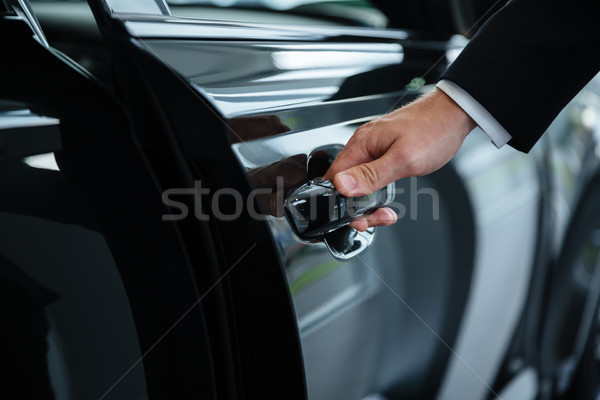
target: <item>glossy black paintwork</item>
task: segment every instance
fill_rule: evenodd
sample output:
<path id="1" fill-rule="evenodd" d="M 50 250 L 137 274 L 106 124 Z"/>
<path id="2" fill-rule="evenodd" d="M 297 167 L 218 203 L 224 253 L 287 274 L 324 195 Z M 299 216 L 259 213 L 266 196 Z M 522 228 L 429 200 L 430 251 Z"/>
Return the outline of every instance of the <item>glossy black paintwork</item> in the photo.
<path id="1" fill-rule="evenodd" d="M 61 120 L 62 151 L 56 153 L 62 174 L 61 178 L 78 196 L 78 201 L 85 199 L 87 212 L 91 211 L 110 248 L 119 270 L 121 281 L 126 288 L 137 330 L 137 339 L 142 352 L 152 347 L 152 356 L 143 361 L 150 391 L 162 397 L 178 392 L 175 396 L 185 396 L 195 392 L 200 395 L 210 393 L 211 387 L 200 382 L 210 382 L 210 371 L 205 363 L 190 363 L 190 359 L 205 360 L 210 357 L 204 340 L 200 339 L 204 316 L 198 307 L 190 313 L 187 327 L 193 326 L 198 335 L 184 349 L 180 347 L 189 330 L 174 328 L 171 336 L 159 344 L 155 342 L 197 298 L 198 288 L 189 265 L 190 259 L 181 252 L 180 236 L 170 227 L 161 222 L 160 194 L 152 176 L 134 144 L 127 115 L 114 95 L 78 66 L 53 49 L 44 46 L 30 35 L 0 36 L 5 52 L 16 55 L 0 65 L 2 76 L 7 77 L 0 90 L 0 98 L 25 102 L 42 114 Z M 15 32 L 27 32 L 28 24 L 21 19 L 14 19 L 10 26 L 19 26 Z M 195 378 L 189 382 L 179 381 L 187 372 Z M 165 365 L 185 365 L 187 367 L 163 369 Z M 151 197 L 155 197 L 154 206 L 147 203 Z M 159 271 L 164 267 L 170 271 L 165 275 Z M 157 240 L 158 246 L 149 245 L 149 241 Z M 54 206 L 47 215 L 58 212 Z M 22 191 L 15 191 L 14 196 L 22 195 Z M 196 242 L 195 251 L 201 250 Z M 168 292 L 170 299 L 162 296 Z M 210 259 L 203 257 L 205 263 Z"/>
<path id="2" fill-rule="evenodd" d="M 131 35 L 137 48 L 161 60 L 190 87 L 198 101 L 215 114 L 210 118 L 228 125 L 234 153 L 245 168 L 257 168 L 302 154 L 307 154 L 319 146 L 345 143 L 359 123 L 380 115 L 416 97 L 422 91 L 405 88 L 417 76 L 433 82 L 446 64 L 446 42 L 414 41 L 404 31 L 385 31 L 376 29 L 292 27 L 187 20 L 168 17 L 122 16 L 124 29 Z M 398 393 L 435 393 L 450 353 L 418 323 L 401 326 L 405 309 L 391 322 L 381 313 L 385 308 L 398 306 L 397 301 L 374 276 L 364 271 L 366 263 L 384 274 L 397 274 L 404 258 L 398 251 L 384 251 L 391 243 L 410 242 L 403 238 L 410 223 L 382 235 L 368 254 L 345 263 L 333 261 L 325 245 L 305 245 L 294 237 L 288 224 L 271 218 L 268 222 L 289 283 L 301 339 L 309 398 L 354 398 L 368 390 L 392 390 Z M 454 341 L 460 318 L 446 319 L 447 310 L 461 314 L 467 294 L 464 286 L 469 283 L 473 242 L 468 240 L 452 245 L 441 238 L 440 248 L 454 247 L 452 256 L 439 255 L 444 261 L 430 263 L 451 301 L 440 295 L 434 300 L 436 307 L 421 299 L 428 291 L 412 295 L 419 304 L 427 305 L 431 312 L 424 311 L 437 332 L 448 341 Z M 187 120 L 184 148 L 193 160 L 212 159 L 205 136 L 222 134 L 213 128 L 201 128 L 201 120 L 194 121 L 194 113 L 181 111 L 176 123 Z M 428 235 L 434 235 L 445 229 L 460 229 L 462 239 L 473 236 L 470 210 L 466 200 Z M 454 196 L 464 193 L 459 178 L 450 169 L 434 178 L 434 185 L 444 192 L 447 186 L 455 186 Z M 408 330 L 403 338 L 381 342 L 377 338 L 388 328 Z M 373 365 L 376 375 L 361 360 L 372 359 L 380 352 L 388 354 Z M 421 380 L 410 379 L 405 369 L 410 365 Z M 413 353 L 415 333 L 423 353 Z M 348 373 L 356 374 L 361 378 L 348 383 Z M 420 223 L 416 231 L 428 231 L 427 225 Z M 355 344 L 364 340 L 371 345 L 358 348 Z M 329 350 L 337 340 L 333 337 L 344 338 L 334 349 Z M 423 381 L 435 382 L 424 389 Z M 424 258 L 414 250 L 411 257 Z M 396 361 L 399 354 L 404 354 L 402 362 Z M 311 276 L 321 276 L 313 284 Z M 351 360 L 353 368 L 344 367 Z M 324 351 L 327 359 L 319 357 Z"/>
<path id="3" fill-rule="evenodd" d="M 383 113 L 420 93 L 403 89 L 415 77 L 425 75 L 433 64 L 432 80 L 445 63 L 444 43 L 411 41 L 405 32 L 362 29 L 298 28 L 201 22 L 160 17 L 123 16 L 125 31 L 117 29 L 105 37 L 112 48 L 119 88 L 134 119 L 135 136 L 161 186 L 181 184 L 194 176 L 210 181 L 214 189 L 227 186 L 248 189 L 243 170 L 231 166 L 258 167 L 310 151 L 319 145 L 345 143 L 359 122 Z M 393 321 L 392 329 L 403 331 L 402 340 L 388 336 L 379 340 L 390 321 L 384 310 L 396 312 L 397 302 L 363 264 L 371 265 L 390 282 L 398 282 L 398 274 L 411 273 L 398 268 L 402 265 L 398 242 L 411 224 L 405 224 L 381 237 L 376 248 L 361 260 L 331 264 L 331 255 L 325 247 L 299 245 L 283 221 L 274 219 L 267 224 L 275 239 L 274 246 L 265 237 L 265 226 L 244 220 L 231 224 L 214 223 L 210 229 L 212 247 L 221 253 L 223 266 L 232 264 L 260 237 L 260 248 L 242 261 L 224 289 L 232 299 L 225 310 L 211 303 L 210 329 L 221 333 L 213 344 L 219 390 L 227 386 L 231 370 L 245 386 L 229 386 L 229 392 L 259 393 L 266 380 L 265 371 L 284 374 L 277 384 L 284 390 L 288 381 L 297 387 L 296 396 L 302 396 L 303 375 L 294 352 L 296 331 L 300 332 L 310 394 L 315 397 L 355 397 L 369 388 L 380 390 L 394 386 L 398 394 L 419 389 L 422 385 L 405 372 L 408 367 L 422 379 L 439 383 L 448 354 L 418 321 L 404 322 L 405 309 Z M 431 257 L 425 263 L 441 278 L 434 283 L 460 281 L 445 294 L 454 300 L 446 307 L 446 296 L 437 296 L 427 310 L 419 310 L 445 339 L 453 340 L 459 320 L 444 321 L 445 310 L 462 311 L 472 254 L 469 240 L 455 245 L 443 240 L 442 248 L 455 248 L 451 257 Z M 433 179 L 446 191 L 463 196 L 459 179 L 450 169 Z M 450 226 L 470 226 L 470 211 L 466 202 L 448 218 Z M 420 222 L 417 234 L 402 241 L 417 249 L 422 235 L 432 236 L 432 230 Z M 200 237 L 190 225 L 182 235 L 188 244 Z M 226 126 L 237 133 L 233 153 L 228 145 Z M 230 363 L 225 347 L 240 355 L 240 364 Z M 190 248 L 195 269 L 201 265 L 200 251 Z M 347 382 L 348 363 L 361 378 Z M 317 357 L 335 342 L 341 347 L 322 358 Z M 281 274 L 273 249 L 277 249 L 286 273 Z M 297 320 L 289 309 L 287 288 L 291 293 Z M 408 297 L 423 305 L 420 293 L 408 293 Z M 235 325 L 235 330 L 220 329 L 219 322 Z M 174 70 L 170 72 L 152 57 L 158 57 Z M 195 167 L 187 173 L 184 160 L 191 160 Z M 436 225 L 433 234 L 439 236 L 446 225 Z M 443 266 L 457 263 L 460 268 L 451 272 Z M 306 279 L 316 273 L 321 275 L 315 282 Z M 147 36 L 141 27 L 147 27 L 153 33 Z M 124 34 L 127 30 L 136 37 L 129 39 Z M 437 385 L 429 385 L 427 391 L 434 392 Z M 165 30 L 156 30 L 159 21 Z M 372 360 L 372 366 L 359 360 Z M 281 284 L 288 278 L 289 288 Z M 423 348 L 418 354 L 410 349 Z"/>
<path id="4" fill-rule="evenodd" d="M 170 112 L 179 112 L 178 117 L 170 117 L 177 125 L 186 120 L 185 135 L 179 139 L 191 160 L 213 162 L 217 147 L 207 147 L 208 135 L 221 135 L 213 124 L 202 128 L 202 118 L 206 119 L 206 109 L 214 111 L 210 119 L 228 126 L 234 152 L 243 167 L 258 168 L 301 154 L 307 154 L 319 146 L 345 143 L 359 123 L 384 113 L 419 94 L 420 90 L 404 90 L 413 78 L 422 76 L 433 81 L 446 64 L 445 42 L 410 41 L 404 32 L 349 28 L 344 30 L 201 22 L 164 17 L 148 18 L 124 16 L 123 25 L 138 49 L 160 59 L 195 93 L 198 113 L 187 111 L 190 101 L 161 95 L 161 102 L 173 104 Z M 334 261 L 326 246 L 299 244 L 288 224 L 279 219 L 270 219 L 268 223 L 290 287 L 301 340 L 309 398 L 357 397 L 369 390 L 393 390 L 398 393 L 435 393 L 450 353 L 416 321 L 401 326 L 406 310 L 401 310 L 392 323 L 383 313 L 384 308 L 399 306 L 397 301 L 373 275 L 365 271 L 364 262 L 394 281 L 404 258 L 397 250 L 381 252 L 403 237 L 410 224 L 388 231 L 375 242 L 375 248 L 362 258 L 343 263 Z M 439 254 L 443 262 L 429 262 L 440 285 L 448 287 L 446 295 L 437 297 L 425 312 L 435 330 L 448 341 L 454 341 L 460 318 L 446 319 L 446 310 L 462 312 L 472 264 L 472 241 L 441 245 L 455 248 L 450 258 Z M 444 224 L 437 225 L 428 235 L 437 235 L 444 229 L 461 229 L 463 239 L 473 235 L 468 201 L 463 203 Z M 440 188 L 455 185 L 454 196 L 462 192 L 460 180 L 451 170 L 433 179 Z M 379 339 L 385 329 L 407 329 L 404 339 Z M 163 78 L 153 74 L 147 78 L 152 85 L 164 86 Z M 381 352 L 386 354 L 370 368 L 360 360 L 373 359 Z M 405 369 L 410 365 L 421 380 L 410 379 Z M 422 293 L 411 294 L 420 305 L 429 289 Z M 423 352 L 413 352 L 416 337 Z M 348 373 L 356 374 L 361 378 L 348 382 Z M 427 225 L 419 224 L 421 234 L 428 230 Z M 211 166 L 213 179 L 221 173 Z M 246 311 L 245 318 L 255 321 L 255 317 Z M 356 347 L 358 342 L 368 342 L 370 346 Z M 334 349 L 335 337 L 343 339 Z M 244 371 L 243 380 L 253 376 Z M 451 264 L 458 267 L 447 273 Z M 424 387 L 423 381 L 435 382 Z M 327 353 L 325 360 L 317 355 Z M 413 257 L 424 258 L 416 252 Z"/>
<path id="5" fill-rule="evenodd" d="M 292 130 L 313 128 L 346 121 L 367 118 L 383 113 L 414 95 L 404 90 L 412 79 L 424 75 L 427 67 L 432 67 L 425 78 L 432 82 L 445 66 L 445 42 L 410 42 L 407 32 L 361 28 L 291 27 L 201 21 L 184 19 L 165 18 L 160 22 L 151 19 L 143 20 L 137 18 L 123 22 L 129 33 L 138 38 L 139 45 L 154 54 L 191 82 L 224 116 L 229 118 L 244 115 L 275 114 Z"/>
<path id="6" fill-rule="evenodd" d="M 418 40 L 404 32 L 362 29 L 310 28 L 185 20 L 168 17 L 123 16 L 127 28 L 138 45 L 167 62 L 202 98 L 230 130 L 230 139 L 240 162 L 247 167 L 260 167 L 270 162 L 281 162 L 283 157 L 300 157 L 317 145 L 345 142 L 358 124 L 407 100 L 417 93 L 402 90 L 413 77 L 423 75 L 442 53 L 445 43 Z M 358 300 L 376 301 L 377 283 L 364 274 L 364 266 L 351 264 L 335 270 L 312 287 L 302 286 L 302 269 L 308 270 L 329 257 L 318 248 L 300 248 L 285 234 L 287 227 L 273 220 L 271 227 L 286 268 L 309 363 L 313 388 L 322 389 L 327 383 L 314 360 L 318 360 L 334 382 L 347 360 L 336 357 L 318 358 L 320 348 L 313 339 L 320 322 L 310 305 L 328 299 L 323 292 L 335 295 L 344 293 L 346 280 L 353 283 L 352 289 L 362 289 Z M 511 210 L 488 210 L 480 204 L 496 205 L 495 200 L 505 198 L 516 199 L 528 190 L 537 193 L 531 174 L 522 173 L 533 165 L 513 155 L 501 156 L 472 149 L 490 145 L 485 143 L 467 148 L 456 158 L 462 165 L 460 179 L 450 173 L 433 179 L 434 183 L 447 182 L 446 193 L 451 198 L 456 190 L 452 182 L 466 181 L 469 198 L 461 198 L 458 203 L 474 201 L 477 219 L 489 229 L 495 219 L 510 218 Z M 562 241 L 561 235 L 580 191 L 584 190 L 587 179 L 597 167 L 597 128 L 572 126 L 577 118 L 564 118 L 571 121 L 563 136 L 551 148 L 558 153 L 554 162 L 558 193 L 555 207 L 560 218 L 555 246 Z M 383 347 L 403 360 L 414 361 L 405 372 L 408 377 L 420 368 L 418 361 L 425 362 L 432 349 L 404 330 L 402 339 L 415 345 L 401 347 L 402 352 L 393 353 L 393 340 L 387 340 L 388 347 Z M 429 270 L 430 281 L 413 286 L 420 288 L 446 280 L 447 268 Z M 395 235 L 387 235 L 381 248 L 398 259 L 403 255 L 393 251 L 399 246 Z M 385 386 L 397 379 L 380 365 L 392 362 L 388 359 L 373 368 Z M 342 337 L 348 344 L 361 337 L 352 335 L 361 328 L 333 331 L 337 344 Z M 423 241 L 430 241 L 432 230 L 426 230 L 428 236 L 400 237 L 417 250 Z M 421 269 L 445 261 L 428 253 L 421 260 Z M 434 302 L 443 297 L 443 290 L 433 290 L 436 296 L 428 301 L 432 309 L 448 310 Z M 199 143 L 209 135 L 221 135 L 223 131 L 198 129 Z M 248 174 L 256 187 L 267 184 L 262 174 Z M 453 214 L 459 215 L 457 224 L 462 225 L 469 219 L 468 210 L 460 209 L 462 215 L 453 209 Z M 426 80 L 434 83 L 436 74 L 446 64 L 444 57 Z M 379 266 L 390 260 L 375 255 L 367 260 Z M 349 346 L 354 354 L 369 355 L 364 346 Z M 463 311 L 460 303 L 451 303 L 452 315 L 458 315 Z M 508 170 L 486 175 L 485 170 L 509 165 Z M 351 390 L 361 384 L 354 380 L 340 389 Z M 361 322 L 374 322 L 371 315 L 361 314 Z M 445 363 L 442 351 L 434 355 L 440 364 Z M 361 56 L 356 65 L 352 65 L 353 52 Z M 424 349 L 416 358 L 410 347 Z M 446 242 L 435 248 L 445 255 Z M 414 284 L 420 276 L 410 275 L 409 283 Z M 159 100 L 177 102 L 178 98 L 168 97 Z M 457 246 L 472 238 L 460 237 Z M 469 282 L 463 282 L 462 291 L 467 292 Z M 596 104 L 587 97 L 581 104 Z M 419 227 L 414 227 L 403 232 L 415 233 Z M 495 188 L 481 188 L 490 181 Z M 338 284 L 319 287 L 324 282 Z M 333 54 L 328 64 L 326 54 Z M 401 272 L 410 274 L 410 267 Z M 423 316 L 428 310 L 418 310 Z M 404 394 L 401 384 L 398 393 Z"/>

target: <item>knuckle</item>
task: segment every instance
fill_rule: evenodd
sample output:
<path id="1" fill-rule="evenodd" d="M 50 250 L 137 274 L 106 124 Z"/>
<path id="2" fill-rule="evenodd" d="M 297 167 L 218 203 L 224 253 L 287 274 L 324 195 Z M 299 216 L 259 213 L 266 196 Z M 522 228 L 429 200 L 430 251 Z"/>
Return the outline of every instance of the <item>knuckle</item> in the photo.
<path id="1" fill-rule="evenodd" d="M 408 176 L 414 176 L 417 174 L 418 168 L 416 163 L 413 159 L 409 159 L 404 161 L 403 165 L 405 173 Z"/>
<path id="2" fill-rule="evenodd" d="M 418 158 L 411 149 L 403 147 L 397 149 L 394 158 L 398 164 L 407 176 L 413 176 L 417 173 L 419 169 L 419 165 Z"/>
<path id="3" fill-rule="evenodd" d="M 377 186 L 378 179 L 378 175 L 379 175 L 376 169 L 372 164 L 363 164 L 359 166 L 359 169 L 361 173 L 365 179 L 367 184 L 372 188 Z"/>
<path id="4" fill-rule="evenodd" d="M 356 130 L 352 136 L 353 139 L 355 140 L 363 138 L 365 136 L 365 132 L 366 130 L 364 125 L 363 125 Z"/>
<path id="5" fill-rule="evenodd" d="M 372 121 L 362 125 L 355 131 L 354 135 L 360 138 L 363 138 L 368 135 L 368 134 L 374 127 L 375 123 Z"/>

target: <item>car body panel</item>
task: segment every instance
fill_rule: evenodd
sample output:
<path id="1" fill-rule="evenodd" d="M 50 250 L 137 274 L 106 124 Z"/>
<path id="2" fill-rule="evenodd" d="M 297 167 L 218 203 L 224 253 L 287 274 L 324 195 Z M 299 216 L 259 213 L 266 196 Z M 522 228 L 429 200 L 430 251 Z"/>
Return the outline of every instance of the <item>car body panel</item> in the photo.
<path id="1" fill-rule="evenodd" d="M 271 35 L 269 28 L 247 30 L 244 41 L 223 42 L 222 24 L 199 24 L 171 17 L 171 23 L 197 25 L 203 34 L 190 30 L 184 41 L 181 36 L 172 38 L 172 30 L 154 30 L 149 39 L 142 30 L 132 39 L 137 48 L 165 62 L 190 88 L 205 106 L 216 109 L 215 119 L 228 125 L 245 118 L 275 117 L 284 124 L 289 123 L 286 133 L 240 143 L 234 147 L 244 167 L 259 167 L 280 159 L 312 150 L 322 144 L 345 143 L 356 126 L 356 120 L 367 119 L 417 95 L 419 91 L 403 89 L 433 61 L 445 53 L 443 44 L 434 42 L 408 43 L 410 59 L 399 41 L 406 34 L 363 29 L 349 29 L 333 35 L 319 34 L 326 29 L 284 29 L 265 43 L 265 34 Z M 400 227 L 381 235 L 376 245 L 363 261 L 355 260 L 345 265 L 335 262 L 324 246 L 307 246 L 297 242 L 286 225 L 276 221 L 270 223 L 278 245 L 292 291 L 299 327 L 310 398 L 328 398 L 344 389 L 343 397 L 361 397 L 373 392 L 391 391 L 416 395 L 435 392 L 436 385 L 424 386 L 419 383 L 428 380 L 439 381 L 449 352 L 438 338 L 452 342 L 460 319 L 446 317 L 461 311 L 465 300 L 472 254 L 472 241 L 450 244 L 441 232 L 456 228 L 469 238 L 469 203 L 463 200 L 461 208 L 447 217 L 447 223 L 412 223 L 412 238 L 436 235 L 440 249 L 446 246 L 449 257 L 444 252 L 430 253 L 432 271 L 422 267 L 409 273 L 408 281 L 422 281 L 424 288 L 415 292 L 400 293 L 415 304 L 403 309 L 396 296 L 377 277 L 401 284 L 397 259 L 401 254 L 382 251 L 408 228 Z M 432 180 L 450 192 L 451 181 L 456 184 L 454 195 L 464 199 L 460 182 L 451 168 Z M 123 27 L 133 34 L 130 18 L 143 25 L 145 17 L 121 15 Z M 272 83 L 293 72 L 289 90 L 283 91 Z M 428 258 L 418 252 L 412 251 L 401 257 L 411 263 Z M 438 198 L 426 193 L 418 198 L 422 210 Z M 332 91 L 315 96 L 312 87 L 321 87 L 329 79 Z M 401 78 L 395 86 L 383 85 L 383 74 Z M 209 66 L 223 64 L 240 67 L 221 72 Z M 406 181 L 406 194 L 411 190 L 418 192 L 417 183 Z M 437 292 L 436 305 L 422 301 Z M 396 315 L 391 322 L 382 311 L 386 308 Z M 325 350 L 330 355 L 326 364 L 321 356 Z M 417 242 L 405 240 L 415 251 Z M 249 86 L 253 88 L 251 96 L 244 96 Z M 184 149 L 194 154 L 198 151 L 184 145 Z M 393 330 L 407 338 L 393 337 Z M 196 154 L 191 159 L 201 160 L 203 156 Z M 244 130 L 243 124 L 238 124 L 236 131 Z M 422 345 L 415 347 L 415 340 L 423 341 Z M 458 215 L 463 216 L 463 224 L 458 223 Z M 236 34 L 237 23 L 229 34 Z M 424 326 L 421 315 L 429 320 Z M 340 369 L 353 364 L 353 369 Z M 458 262 L 454 270 L 448 267 Z M 439 278 L 431 282 L 431 275 Z M 364 318 L 372 321 L 364 325 Z"/>
<path id="2" fill-rule="evenodd" d="M 427 177 L 405 179 L 397 183 L 400 220 L 395 226 L 379 230 L 371 250 L 347 262 L 335 261 L 323 243 L 305 243 L 293 234 L 285 219 L 272 217 L 256 221 L 245 213 L 240 220 L 200 222 L 191 219 L 171 225 L 149 224 L 156 260 L 144 254 L 144 260 L 169 281 L 163 282 L 166 293 L 185 282 L 175 307 L 160 314 L 165 321 L 185 310 L 184 300 L 203 300 L 193 323 L 177 334 L 184 344 L 192 332 L 201 332 L 206 350 L 197 346 L 186 362 L 204 361 L 204 395 L 234 398 L 264 394 L 277 396 L 294 387 L 291 397 L 316 399 L 353 398 L 380 395 L 390 398 L 486 398 L 500 374 L 509 377 L 493 388 L 499 393 L 515 377 L 536 394 L 536 376 L 542 368 L 526 355 L 538 351 L 519 347 L 519 333 L 525 329 L 525 344 L 537 339 L 538 327 L 526 331 L 523 316 L 541 312 L 542 294 L 532 288 L 546 285 L 549 261 L 541 256 L 550 237 L 556 248 L 570 238 L 563 236 L 582 187 L 597 167 L 588 151 L 591 128 L 580 136 L 555 139 L 551 132 L 562 123 L 562 134 L 575 130 L 563 113 L 530 157 L 508 149 L 496 151 L 482 131 L 473 131 L 452 164 Z M 101 1 L 91 1 L 110 56 L 119 99 L 110 100 L 125 110 L 132 127 L 124 136 L 109 136 L 114 143 L 95 151 L 90 139 L 83 147 L 95 156 L 82 161 L 73 149 L 59 164 L 67 179 L 106 221 L 110 247 L 120 268 L 133 262 L 117 228 L 135 232 L 133 224 L 113 221 L 102 204 L 110 199 L 83 179 L 85 170 L 105 186 L 110 184 L 90 163 L 108 155 L 110 146 L 124 145 L 123 158 L 136 156 L 135 171 L 142 173 L 144 185 L 135 199 L 145 205 L 141 193 L 158 202 L 162 190 L 192 188 L 199 180 L 213 191 L 234 187 L 246 195 L 257 186 L 253 173 L 274 163 L 308 153 L 322 145 L 345 144 L 359 125 L 433 89 L 414 79 L 423 76 L 432 84 L 458 51 L 445 37 L 436 40 L 412 31 L 332 26 L 301 26 L 188 19 L 168 15 L 168 7 L 150 1 L 140 9 L 128 2 L 127 8 L 112 7 L 128 13 L 111 14 Z M 198 393 L 199 387 L 187 381 L 194 370 L 162 377 L 159 361 L 145 360 L 147 378 L 157 378 L 149 387 L 151 393 L 168 393 L 169 382 L 186 381 L 181 393 Z M 152 321 L 146 309 L 136 302 L 136 326 L 142 337 L 140 350 L 149 349 L 164 325 L 156 323 L 148 334 L 146 325 Z M 126 276 L 128 295 L 137 301 L 155 292 L 135 288 L 135 267 Z M 172 363 L 182 354 L 175 338 L 159 354 L 173 352 Z M 172 272 L 159 263 L 159 250 L 166 261 L 171 251 L 177 261 Z M 152 212 L 129 210 L 140 218 L 155 218 L 166 211 L 152 208 Z M 122 188 L 127 186 L 116 165 L 109 171 Z M 74 131 L 64 128 L 68 146 L 76 146 Z M 547 224 L 547 208 L 552 207 L 556 219 Z M 544 182 L 557 179 L 556 186 L 549 189 Z M 577 104 L 593 104 L 588 95 Z M 188 198 L 185 203 L 191 210 L 196 204 Z M 141 253 L 143 237 L 134 247 Z M 212 294 L 203 301 L 204 289 Z M 43 15 L 54 18 L 46 7 Z"/>

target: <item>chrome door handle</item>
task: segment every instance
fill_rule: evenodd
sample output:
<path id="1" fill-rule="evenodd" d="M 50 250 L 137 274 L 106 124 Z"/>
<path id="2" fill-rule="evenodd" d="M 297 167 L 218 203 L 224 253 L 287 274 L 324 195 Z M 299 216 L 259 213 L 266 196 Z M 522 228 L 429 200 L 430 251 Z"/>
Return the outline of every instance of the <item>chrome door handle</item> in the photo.
<path id="1" fill-rule="evenodd" d="M 376 228 L 370 228 L 364 232 L 360 232 L 348 226 L 352 220 L 368 213 L 377 208 L 387 206 L 393 201 L 395 193 L 395 187 L 392 183 L 372 194 L 360 197 L 345 197 L 336 190 L 332 182 L 321 178 L 343 147 L 342 145 L 331 145 L 317 148 L 307 157 L 307 169 L 310 180 L 294 188 L 289 191 L 284 202 L 285 215 L 292 229 L 301 240 L 309 242 L 324 241 L 334 257 L 343 260 L 351 258 L 365 250 L 373 243 Z"/>
<path id="2" fill-rule="evenodd" d="M 309 181 L 290 191 L 284 203 L 284 207 L 287 218 L 295 233 L 303 240 L 311 240 L 318 239 L 335 230 L 348 225 L 353 219 L 357 218 L 374 209 L 385 206 L 391 203 L 394 197 L 394 187 L 392 183 L 372 194 L 360 197 L 345 197 L 338 192 L 331 181 L 318 179 Z"/>

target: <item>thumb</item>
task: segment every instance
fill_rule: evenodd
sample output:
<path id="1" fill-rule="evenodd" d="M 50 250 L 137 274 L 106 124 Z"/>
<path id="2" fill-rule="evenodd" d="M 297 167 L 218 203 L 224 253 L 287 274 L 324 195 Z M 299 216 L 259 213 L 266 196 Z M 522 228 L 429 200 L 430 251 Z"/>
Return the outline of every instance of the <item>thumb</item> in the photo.
<path id="1" fill-rule="evenodd" d="M 393 164 L 390 155 L 386 154 L 380 158 L 367 163 L 360 164 L 336 174 L 334 178 L 334 185 L 341 194 L 348 197 L 353 197 L 364 196 L 375 192 L 390 183 L 398 179 L 395 172 L 397 168 Z"/>

